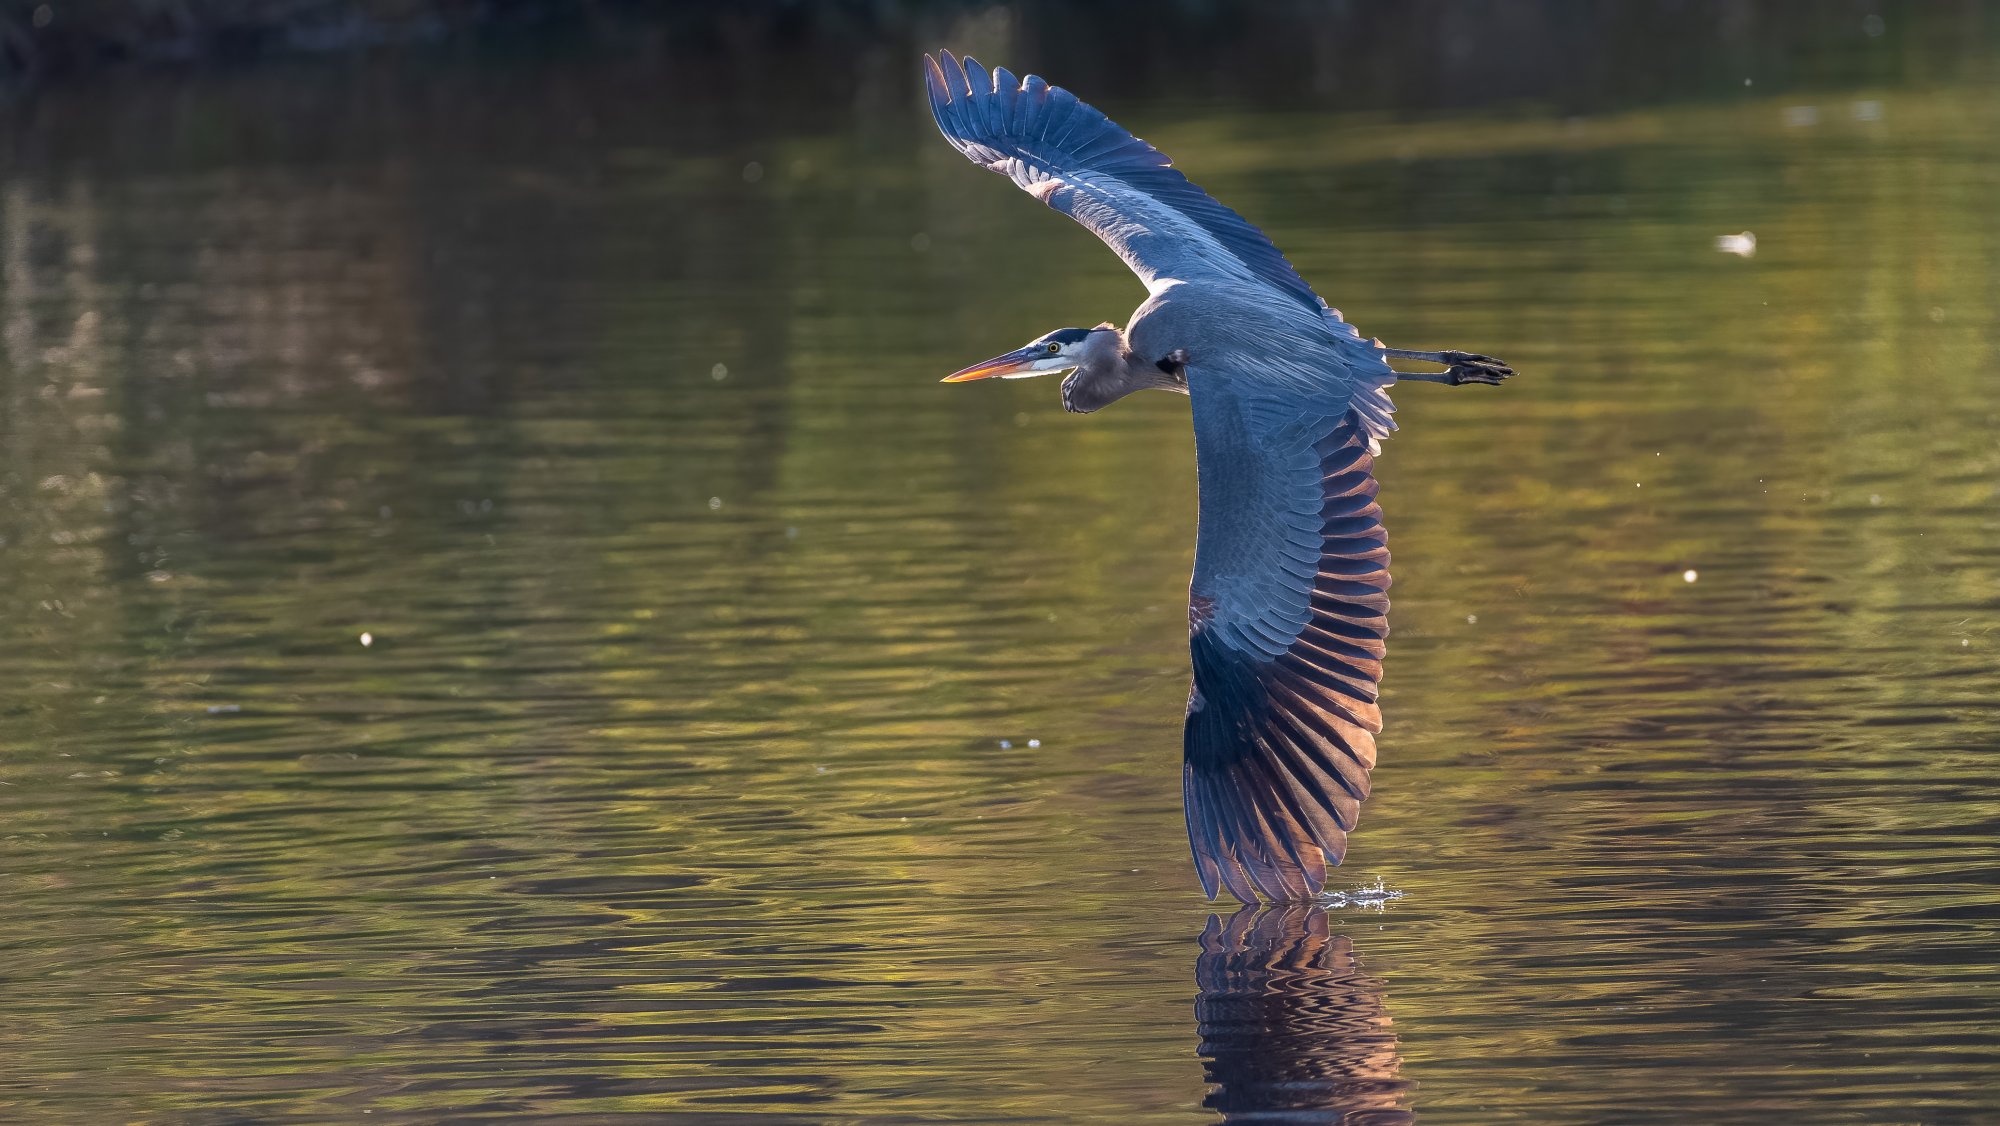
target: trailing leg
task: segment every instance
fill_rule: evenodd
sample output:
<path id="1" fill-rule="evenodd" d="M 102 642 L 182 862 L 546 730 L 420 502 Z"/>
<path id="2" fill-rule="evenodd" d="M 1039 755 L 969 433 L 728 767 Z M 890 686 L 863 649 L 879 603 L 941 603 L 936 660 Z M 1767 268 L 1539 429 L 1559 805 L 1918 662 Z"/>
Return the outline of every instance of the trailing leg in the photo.
<path id="1" fill-rule="evenodd" d="M 1448 370 L 1441 373 L 1398 373 L 1398 379 L 1447 383 L 1454 386 L 1472 383 L 1496 385 L 1516 373 L 1511 367 L 1494 358 L 1460 351 L 1421 351 L 1385 348 L 1383 352 L 1387 357 L 1417 360 L 1446 366 Z"/>

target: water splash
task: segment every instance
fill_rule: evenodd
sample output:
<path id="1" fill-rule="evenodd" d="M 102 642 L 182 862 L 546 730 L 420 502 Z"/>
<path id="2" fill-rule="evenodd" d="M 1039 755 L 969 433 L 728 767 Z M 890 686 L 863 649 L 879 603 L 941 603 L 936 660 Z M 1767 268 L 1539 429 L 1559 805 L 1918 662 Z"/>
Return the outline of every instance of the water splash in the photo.
<path id="1" fill-rule="evenodd" d="M 1321 895 L 1320 904 L 1329 908 L 1349 907 L 1384 910 L 1388 902 L 1405 897 L 1406 893 L 1400 890 L 1387 888 L 1382 877 L 1378 876 L 1373 883 L 1341 891 L 1329 890 Z"/>

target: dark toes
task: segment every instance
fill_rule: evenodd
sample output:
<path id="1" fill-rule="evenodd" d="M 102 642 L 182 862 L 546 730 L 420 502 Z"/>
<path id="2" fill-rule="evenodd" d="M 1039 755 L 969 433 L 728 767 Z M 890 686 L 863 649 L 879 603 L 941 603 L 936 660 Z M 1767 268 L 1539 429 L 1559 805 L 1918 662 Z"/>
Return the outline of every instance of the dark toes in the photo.
<path id="1" fill-rule="evenodd" d="M 1497 385 L 1515 373 L 1511 367 L 1489 357 L 1465 355 L 1464 360 L 1454 360 L 1448 373 L 1454 386 L 1472 383 Z"/>

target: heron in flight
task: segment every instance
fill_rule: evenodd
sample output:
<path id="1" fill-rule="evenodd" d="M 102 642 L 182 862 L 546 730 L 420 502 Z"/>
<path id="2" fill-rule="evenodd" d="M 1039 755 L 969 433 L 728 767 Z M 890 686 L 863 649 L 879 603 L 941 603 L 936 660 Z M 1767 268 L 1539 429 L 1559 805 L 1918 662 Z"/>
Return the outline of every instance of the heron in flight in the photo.
<path id="1" fill-rule="evenodd" d="M 1497 359 L 1463 352 L 1393 350 L 1363 336 L 1313 292 L 1264 234 L 1174 170 L 1168 158 L 1062 88 L 942 53 L 924 61 L 931 108 L 946 139 L 974 163 L 1000 174 L 1093 232 L 1137 274 L 1149 293 L 1124 327 L 1063 328 L 947 377 L 946 382 L 1068 373 L 1060 385 L 1064 409 L 1087 414 L 1143 388 L 1175 391 L 1191 398 L 1200 512 L 1188 610 L 1193 677 L 1184 725 L 1183 798 L 1193 857 L 1207 896 L 1224 887 L 1240 900 L 1306 900 L 1321 892 L 1329 865 L 1338 865 L 1368 789 L 1381 722 L 1377 698 L 1385 640 L 1389 557 L 1371 464 L 1394 424 L 1387 388 L 1398 380 L 1496 384 L 1514 373 Z M 1429 362 L 1447 369 L 1436 373 L 1397 372 L 1390 358 Z"/>

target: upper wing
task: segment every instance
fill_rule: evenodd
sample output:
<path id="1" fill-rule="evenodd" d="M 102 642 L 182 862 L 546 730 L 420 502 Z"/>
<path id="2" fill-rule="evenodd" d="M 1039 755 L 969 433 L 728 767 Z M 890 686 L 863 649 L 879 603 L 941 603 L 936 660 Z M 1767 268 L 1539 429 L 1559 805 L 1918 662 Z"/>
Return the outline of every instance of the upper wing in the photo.
<path id="1" fill-rule="evenodd" d="M 976 164 L 1007 176 L 1026 191 L 1081 223 L 1108 244 L 1152 290 L 1170 281 L 1223 280 L 1256 283 L 1279 290 L 1318 316 L 1327 308 L 1263 233 L 1188 181 L 1166 157 L 1066 91 L 1031 74 L 1019 82 L 1002 67 L 989 73 L 973 59 L 958 60 L 945 51 L 936 60 L 926 56 L 927 85 L 935 118 L 946 139 Z"/>
<path id="2" fill-rule="evenodd" d="M 1282 385 L 1202 369 L 1190 364 L 1200 498 L 1199 533 L 1190 605 L 1193 682 L 1185 725 L 1184 800 L 1192 850 L 1207 894 L 1224 885 L 1238 898 L 1302 899 L 1320 892 L 1329 864 L 1338 864 L 1368 787 L 1381 720 L 1376 698 L 1385 646 L 1389 555 L 1372 470 L 1374 444 L 1362 405 L 1339 394 L 1301 395 Z"/>

